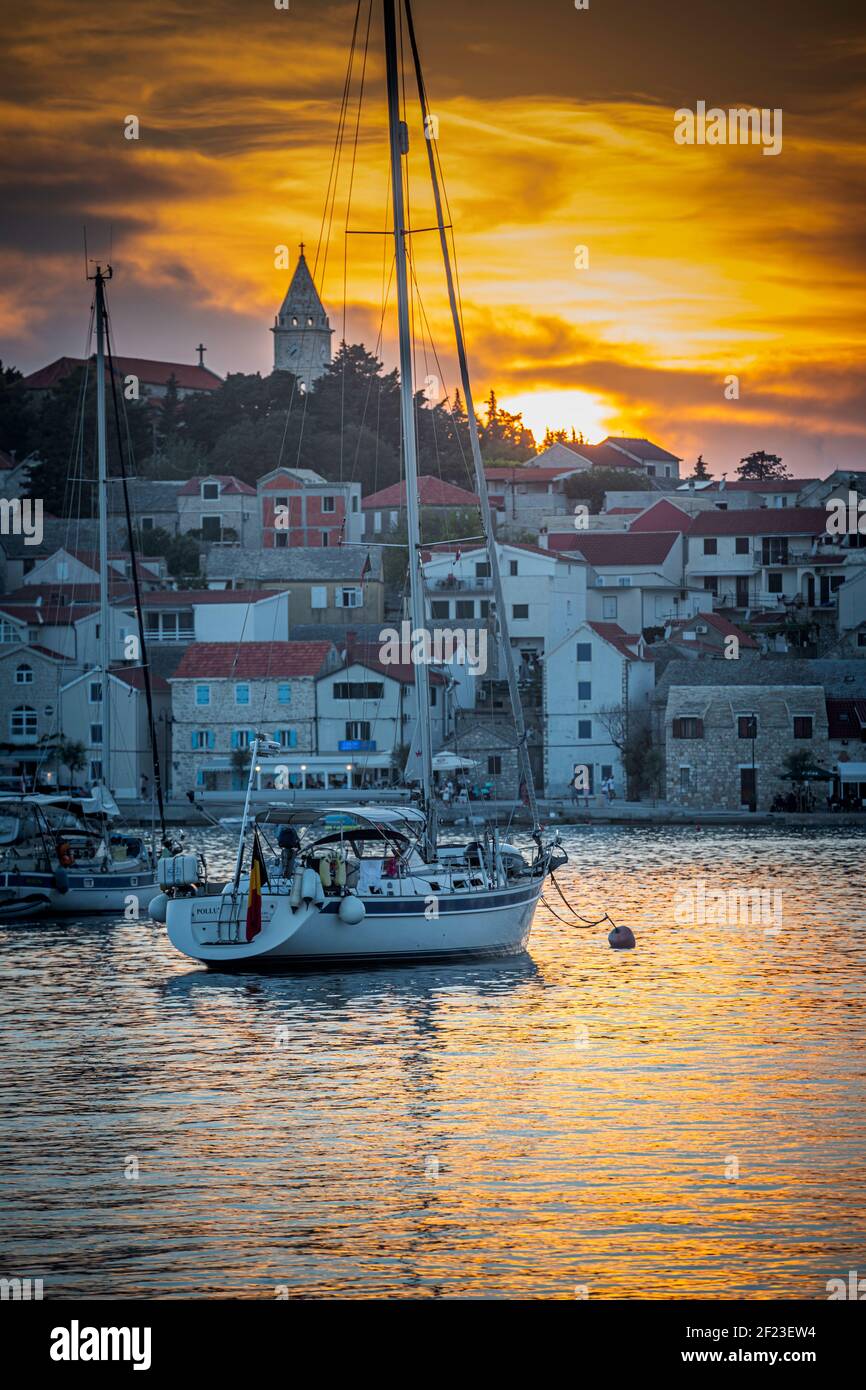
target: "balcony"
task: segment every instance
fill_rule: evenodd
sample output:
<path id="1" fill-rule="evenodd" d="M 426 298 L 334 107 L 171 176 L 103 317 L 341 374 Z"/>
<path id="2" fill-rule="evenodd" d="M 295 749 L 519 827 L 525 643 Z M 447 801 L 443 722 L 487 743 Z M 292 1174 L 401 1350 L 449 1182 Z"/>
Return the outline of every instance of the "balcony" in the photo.
<path id="1" fill-rule="evenodd" d="M 469 579 L 462 579 L 455 576 L 448 576 L 447 578 L 428 582 L 428 589 L 433 592 L 444 593 L 492 592 L 493 585 L 491 577 L 477 577 Z"/>

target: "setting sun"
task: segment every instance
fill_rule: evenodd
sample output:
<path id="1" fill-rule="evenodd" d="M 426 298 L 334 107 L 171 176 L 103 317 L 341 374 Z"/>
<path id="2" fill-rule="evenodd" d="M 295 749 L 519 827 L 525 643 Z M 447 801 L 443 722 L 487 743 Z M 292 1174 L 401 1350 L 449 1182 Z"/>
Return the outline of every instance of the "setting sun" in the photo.
<path id="1" fill-rule="evenodd" d="M 500 404 L 508 411 L 522 414 L 525 425 L 532 430 L 538 445 L 542 441 L 547 429 L 573 431 L 583 435 L 586 443 L 593 444 L 600 442 L 614 427 L 614 411 L 604 401 L 588 392 L 577 390 L 550 390 L 524 393 L 501 400 Z"/>

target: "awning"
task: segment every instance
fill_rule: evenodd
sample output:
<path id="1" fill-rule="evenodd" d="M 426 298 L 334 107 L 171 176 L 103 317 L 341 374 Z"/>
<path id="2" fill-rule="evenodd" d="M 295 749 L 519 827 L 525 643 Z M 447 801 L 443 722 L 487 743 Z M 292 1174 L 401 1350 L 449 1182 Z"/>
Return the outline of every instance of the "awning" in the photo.
<path id="1" fill-rule="evenodd" d="M 841 782 L 858 783 L 866 783 L 866 762 L 848 762 L 839 764 L 839 774 Z"/>

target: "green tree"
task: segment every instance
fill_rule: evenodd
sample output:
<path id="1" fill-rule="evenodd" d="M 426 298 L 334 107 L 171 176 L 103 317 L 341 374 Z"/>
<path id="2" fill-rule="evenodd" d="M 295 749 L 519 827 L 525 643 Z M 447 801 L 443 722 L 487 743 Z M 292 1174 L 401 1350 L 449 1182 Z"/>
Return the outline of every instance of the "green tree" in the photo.
<path id="1" fill-rule="evenodd" d="M 756 451 L 740 460 L 740 465 L 736 471 L 740 478 L 746 480 L 752 479 L 774 481 L 788 479 L 790 475 L 783 465 L 781 456 L 767 453 L 762 450 Z"/>
<path id="2" fill-rule="evenodd" d="M 595 468 L 573 475 L 565 480 L 564 489 L 567 497 L 588 503 L 590 514 L 598 514 L 604 506 L 605 494 L 609 491 L 640 491 L 651 490 L 651 483 L 645 474 L 617 468 Z"/>
<path id="3" fill-rule="evenodd" d="M 160 556 L 165 559 L 169 574 L 176 579 L 193 580 L 200 578 L 200 546 L 194 537 L 189 534 L 173 535 L 160 527 L 138 533 L 138 552 L 144 556 Z"/>
<path id="4" fill-rule="evenodd" d="M 703 458 L 703 454 L 699 454 L 695 464 L 694 471 L 690 478 L 695 481 L 710 481 L 711 477 L 706 463 Z"/>
<path id="5" fill-rule="evenodd" d="M 36 413 L 31 401 L 22 386 L 23 376 L 14 366 L 5 367 L 0 361 L 0 448 L 8 452 L 14 452 L 20 460 L 37 447 L 37 440 L 35 435 Z"/>

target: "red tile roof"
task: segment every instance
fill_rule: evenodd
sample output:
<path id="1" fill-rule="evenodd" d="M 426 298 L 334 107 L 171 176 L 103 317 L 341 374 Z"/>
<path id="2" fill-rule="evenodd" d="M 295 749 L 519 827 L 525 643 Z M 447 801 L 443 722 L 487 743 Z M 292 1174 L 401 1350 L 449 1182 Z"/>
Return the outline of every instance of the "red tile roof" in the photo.
<path id="1" fill-rule="evenodd" d="M 568 475 L 574 471 L 582 471 L 576 459 L 574 469 L 566 465 L 557 467 L 534 467 L 530 464 L 516 464 L 512 466 L 494 466 L 484 470 L 488 483 L 517 482 L 547 483 Z"/>
<path id="2" fill-rule="evenodd" d="M 641 514 L 641 508 L 617 507 L 612 507 L 605 512 L 605 515 L 634 515 L 636 516 Z"/>
<path id="3" fill-rule="evenodd" d="M 211 590 L 161 590 L 146 592 L 141 595 L 142 607 L 187 607 L 197 605 L 251 603 L 282 597 L 279 593 L 271 590 Z"/>
<path id="4" fill-rule="evenodd" d="M 661 460 L 671 462 L 681 462 L 680 458 L 643 437 L 620 437 L 608 436 L 602 444 L 620 447 L 627 450 L 643 461 Z"/>
<path id="5" fill-rule="evenodd" d="M 478 495 L 431 475 L 421 475 L 418 480 L 419 501 L 421 506 L 451 506 L 474 507 L 479 504 Z M 406 501 L 405 481 L 400 481 L 365 498 L 362 502 L 362 509 L 397 508 L 405 507 Z"/>
<path id="6" fill-rule="evenodd" d="M 171 679 L 279 679 L 286 676 L 315 677 L 322 672 L 328 657 L 334 649 L 333 643 L 326 641 L 299 642 L 278 641 L 274 642 L 258 642 L 194 643 L 187 647 L 182 658 Z"/>
<path id="7" fill-rule="evenodd" d="M 604 442 L 593 446 L 570 446 L 581 456 L 591 460 L 593 467 L 609 469 L 640 471 L 640 465 L 633 460 L 625 457 L 622 453 L 608 443 Z"/>
<path id="8" fill-rule="evenodd" d="M 53 660 L 63 662 L 71 659 L 61 654 L 40 644 L 30 643 L 20 643 L 22 644 L 0 649 L 0 656 L 5 656 L 14 651 L 21 659 L 25 653 L 32 652 Z"/>
<path id="9" fill-rule="evenodd" d="M 393 679 L 403 684 L 415 685 L 416 669 L 412 664 L 383 664 L 379 659 L 380 646 L 373 644 L 354 643 L 349 641 L 346 648 L 346 666 L 357 664 Z M 440 673 L 427 666 L 431 684 L 444 685 L 446 680 Z"/>
<path id="10" fill-rule="evenodd" d="M 667 499 L 661 499 L 639 515 L 629 528 L 631 533 L 644 532 L 663 532 L 678 531 L 683 534 L 690 529 L 693 517 Z"/>
<path id="11" fill-rule="evenodd" d="M 178 490 L 178 496 L 200 496 L 200 490 L 202 482 L 219 482 L 221 486 L 221 495 L 256 495 L 256 489 L 233 475 L 204 475 L 191 478 L 183 487 Z"/>
<path id="12" fill-rule="evenodd" d="M 619 624 L 611 622 L 598 622 L 590 621 L 587 625 L 599 636 L 605 640 L 629 660 L 637 660 L 641 659 L 634 648 L 640 640 L 640 634 L 627 634 Z"/>
<path id="13" fill-rule="evenodd" d="M 757 648 L 758 643 L 721 614 L 714 612 L 701 612 L 689 618 L 671 620 L 670 625 L 673 636 L 685 629 L 693 629 L 696 624 L 704 624 L 710 626 L 724 636 L 737 636 L 740 646 L 747 648 Z"/>
<path id="14" fill-rule="evenodd" d="M 726 536 L 819 535 L 826 533 L 827 521 L 826 508 L 769 508 L 720 511 L 714 509 L 702 512 L 694 517 L 688 535 L 698 537 Z"/>
<path id="15" fill-rule="evenodd" d="M 206 368 L 196 365 L 127 357 L 114 357 L 114 364 L 117 375 L 136 375 L 145 386 L 167 386 L 173 374 L 179 389 L 212 391 L 218 389 L 222 384 L 221 378 Z M 25 377 L 22 383 L 23 388 L 27 390 L 49 389 L 79 368 L 85 365 L 85 359 L 64 356 Z"/>
<path id="16" fill-rule="evenodd" d="M 569 548 L 580 553 L 593 567 L 628 566 L 644 566 L 662 563 L 679 537 L 675 532 L 654 532 L 639 534 L 630 531 L 590 534 L 576 532 Z"/>
<path id="17" fill-rule="evenodd" d="M 111 674 L 132 688 L 141 691 L 145 690 L 144 673 L 141 667 L 111 667 Z M 170 689 L 168 681 L 162 676 L 151 670 L 151 688 L 154 693 L 169 693 Z"/>

